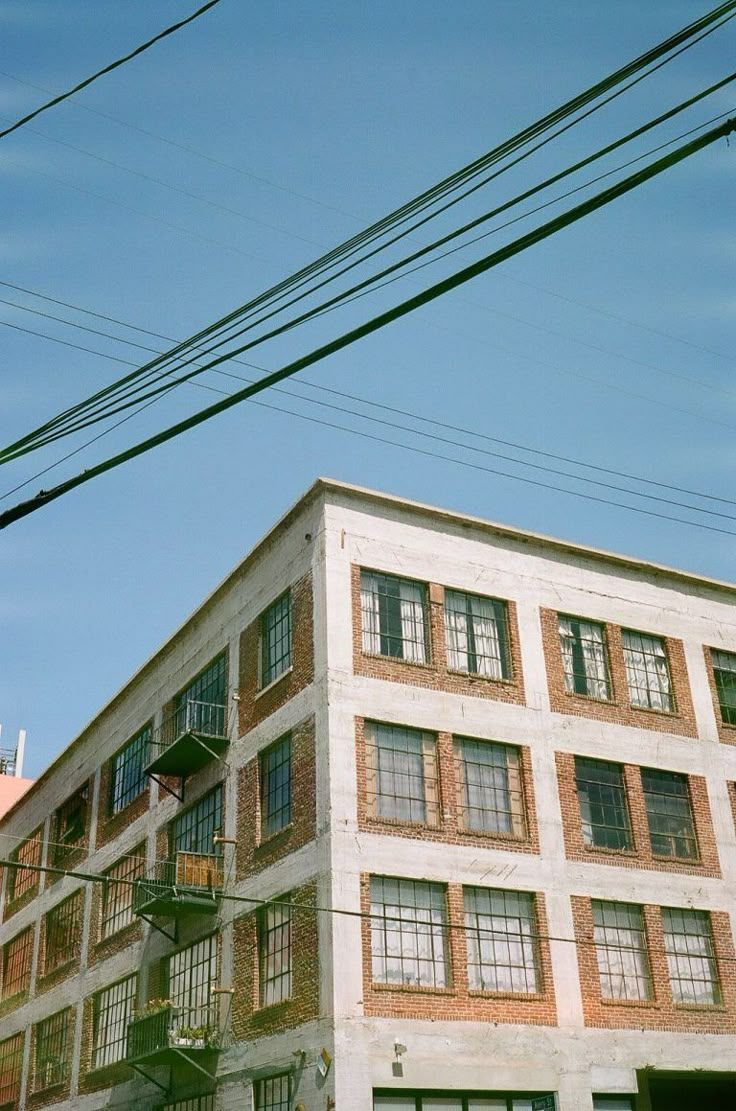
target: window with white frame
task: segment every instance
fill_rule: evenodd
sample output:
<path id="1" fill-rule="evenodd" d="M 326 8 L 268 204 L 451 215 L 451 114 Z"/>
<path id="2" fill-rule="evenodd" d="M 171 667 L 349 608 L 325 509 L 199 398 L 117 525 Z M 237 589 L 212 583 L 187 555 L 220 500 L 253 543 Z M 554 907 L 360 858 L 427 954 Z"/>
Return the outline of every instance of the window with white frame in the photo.
<path id="1" fill-rule="evenodd" d="M 371 928 L 373 980 L 378 983 L 420 987 L 445 988 L 450 984 L 450 966 L 447 927 L 446 889 L 442 884 L 396 878 L 372 877 L 370 882 L 371 900 Z"/>
<path id="2" fill-rule="evenodd" d="M 445 593 L 445 627 L 449 669 L 496 679 L 508 679 L 510 675 L 510 662 L 507 607 L 505 601 L 447 589 Z"/>
<path id="3" fill-rule="evenodd" d="M 539 989 L 538 931 L 534 895 L 530 893 L 467 886 L 463 891 L 466 935 L 468 950 L 468 973 L 470 989 L 509 993 L 536 993 Z"/>
<path id="4" fill-rule="evenodd" d="M 436 737 L 430 733 L 394 725 L 366 722 L 365 727 L 366 755 L 366 801 L 369 814 L 375 817 L 411 823 L 437 825 L 439 819 L 438 800 Z"/>
<path id="5" fill-rule="evenodd" d="M 723 1001 L 716 961 L 710 915 L 704 911 L 674 908 L 662 908 L 662 922 L 670 983 L 673 999 L 676 1003 L 707 1004 L 718 1004 Z"/>
<path id="6" fill-rule="evenodd" d="M 513 746 L 468 738 L 454 738 L 454 746 L 459 824 L 464 830 L 495 834 L 507 834 L 522 838 L 526 833 L 520 751 Z"/>
<path id="7" fill-rule="evenodd" d="M 362 649 L 367 653 L 392 657 L 415 663 L 426 663 L 429 658 L 429 617 L 426 584 L 378 572 L 361 570 L 361 583 Z"/>
<path id="8" fill-rule="evenodd" d="M 133 910 L 134 900 L 134 882 L 142 877 L 144 866 L 144 846 L 141 845 L 130 855 L 120 860 L 105 873 L 106 881 L 103 885 L 102 898 L 102 909 L 100 923 L 100 939 L 104 940 L 132 923 L 135 919 Z"/>
<path id="9" fill-rule="evenodd" d="M 663 638 L 629 630 L 623 630 L 622 635 L 624 660 L 630 701 L 633 706 L 671 712 L 675 709 L 665 643 Z"/>
<path id="10" fill-rule="evenodd" d="M 711 649 L 711 656 L 722 722 L 726 724 L 736 725 L 736 653 L 721 650 Z"/>
<path id="11" fill-rule="evenodd" d="M 151 737 L 151 728 L 149 724 L 133 737 L 113 758 L 111 764 L 109 810 L 112 816 L 124 809 L 136 798 L 145 791 L 148 783 L 148 777 L 144 769 L 150 753 Z"/>
<path id="12" fill-rule="evenodd" d="M 277 1075 L 260 1079 L 255 1083 L 256 1097 L 255 1105 L 257 1111 L 290 1111 L 291 1105 L 291 1073 L 282 1073 Z"/>
<path id="13" fill-rule="evenodd" d="M 559 632 L 566 691 L 570 693 L 583 695 L 600 700 L 610 700 L 611 690 L 605 630 L 602 624 L 559 614 Z"/>
<path id="14" fill-rule="evenodd" d="M 168 997 L 177 1010 L 180 1026 L 212 1029 L 215 1022 L 212 988 L 217 982 L 218 957 L 217 950 L 217 935 L 212 935 L 178 952 L 169 957 L 167 968 Z"/>
<path id="15" fill-rule="evenodd" d="M 291 908 L 284 903 L 288 901 L 288 896 L 284 896 L 275 904 L 270 904 L 262 908 L 259 916 L 258 931 L 260 995 L 261 1006 L 267 1006 L 287 1000 L 291 996 L 292 984 L 292 949 Z"/>
<path id="16" fill-rule="evenodd" d="M 125 1059 L 128 1022 L 132 1017 L 136 1001 L 137 985 L 137 975 L 134 974 L 96 994 L 93 999 L 93 1038 L 92 1069 L 99 1069 Z"/>
<path id="17" fill-rule="evenodd" d="M 698 859 L 698 850 L 687 776 L 657 769 L 641 768 L 641 775 L 652 850 L 654 854 L 682 859 Z"/>
<path id="18" fill-rule="evenodd" d="M 292 612 L 290 591 L 287 591 L 279 598 L 261 615 L 260 624 L 261 668 L 261 687 L 265 688 L 291 667 L 292 647 Z"/>
<path id="19" fill-rule="evenodd" d="M 642 908 L 637 905 L 620 902 L 593 900 L 592 907 L 595 947 L 600 979 L 602 998 L 609 999 L 650 1000 L 653 994 Z"/>

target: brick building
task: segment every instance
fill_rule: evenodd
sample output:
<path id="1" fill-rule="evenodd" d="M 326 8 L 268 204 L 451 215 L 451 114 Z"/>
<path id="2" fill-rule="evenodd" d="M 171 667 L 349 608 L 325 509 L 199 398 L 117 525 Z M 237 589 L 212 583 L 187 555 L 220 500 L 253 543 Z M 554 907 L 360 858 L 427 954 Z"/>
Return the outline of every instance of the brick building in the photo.
<path id="1" fill-rule="evenodd" d="M 0 930 L 0 1108 L 164 1108 L 168 1111 L 546 1111 L 659 1111 L 736 1107 L 736 789 L 736 587 L 320 479 L 0 820 L 3 872 Z"/>

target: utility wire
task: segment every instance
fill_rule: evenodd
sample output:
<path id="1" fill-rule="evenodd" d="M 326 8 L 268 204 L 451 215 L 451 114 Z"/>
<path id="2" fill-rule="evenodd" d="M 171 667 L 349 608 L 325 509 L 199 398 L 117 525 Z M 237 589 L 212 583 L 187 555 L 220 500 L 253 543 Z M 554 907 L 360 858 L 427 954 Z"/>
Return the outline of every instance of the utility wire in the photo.
<path id="1" fill-rule="evenodd" d="M 58 95 L 0 132 L 0 139 L 16 131 L 44 112 L 61 103 L 90 85 L 97 80 L 125 64 L 144 52 L 163 39 L 179 30 L 199 17 L 218 4 L 222 0 L 209 0 L 203 6 L 186 18 L 170 26 L 123 57 L 109 64 L 64 93 Z"/>
<path id="2" fill-rule="evenodd" d="M 502 248 L 490 254 L 401 303 L 249 386 L 143 441 L 127 450 L 100 463 L 48 491 L 40 491 L 35 497 L 0 514 L 0 529 L 5 527 L 73 489 L 173 438 L 248 398 L 314 364 L 426 304 L 525 250 L 593 212 L 736 130 L 736 121 L 729 120 L 712 130 L 669 153 L 651 164 Z M 210 366 L 215 366 L 241 353 L 237 349 L 210 362 Z"/>

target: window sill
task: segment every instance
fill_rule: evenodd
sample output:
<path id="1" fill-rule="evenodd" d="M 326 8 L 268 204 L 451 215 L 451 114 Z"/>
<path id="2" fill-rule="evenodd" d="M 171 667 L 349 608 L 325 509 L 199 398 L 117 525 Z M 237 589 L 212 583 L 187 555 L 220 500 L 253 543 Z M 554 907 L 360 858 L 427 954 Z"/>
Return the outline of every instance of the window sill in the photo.
<path id="1" fill-rule="evenodd" d="M 713 1013 L 729 1013 L 729 1009 L 727 1005 L 723 1003 L 713 1003 L 711 1004 L 699 1003 L 676 1002 L 673 1004 L 676 1011 L 690 1013 L 694 1012 Z"/>
<path id="2" fill-rule="evenodd" d="M 498 991 L 490 989 L 476 989 L 470 988 L 468 994 L 471 999 L 485 999 L 491 1001 L 517 1001 L 525 1003 L 543 1002 L 547 1000 L 547 995 L 542 992 L 526 992 Z"/>
<path id="3" fill-rule="evenodd" d="M 254 701 L 256 701 L 271 690 L 286 677 L 293 672 L 293 665 L 291 665 L 281 673 L 266 686 L 258 690 L 254 697 Z"/>
<path id="4" fill-rule="evenodd" d="M 663 1004 L 654 999 L 649 1000 L 639 999 L 618 999 L 601 997 L 600 1002 L 602 1006 L 609 1007 L 618 1007 L 640 1009 L 646 1009 L 661 1010 Z"/>
<path id="5" fill-rule="evenodd" d="M 679 719 L 680 715 L 676 707 L 670 710 L 638 705 L 629 703 L 629 708 L 633 711 L 642 713 L 648 715 L 654 715 L 670 719 Z"/>
<path id="6" fill-rule="evenodd" d="M 507 687 L 514 688 L 517 684 L 514 677 L 495 677 L 448 667 L 447 672 L 448 676 L 456 677 L 483 684 L 495 684 Z"/>
<path id="7" fill-rule="evenodd" d="M 509 833 L 501 831 L 476 830 L 458 826 L 457 833 L 463 837 L 476 837 L 491 841 L 497 841 L 502 843 L 521 844 L 531 844 L 530 838 L 526 832 L 522 834 Z"/>
<path id="8" fill-rule="evenodd" d="M 286 1008 L 293 1000 L 291 995 L 285 999 L 275 1002 L 267 1004 L 261 1004 L 254 1010 L 253 1015 L 254 1019 L 260 1016 L 271 1016 Z"/>
<path id="9" fill-rule="evenodd" d="M 586 854 L 610 856 L 617 858 L 636 860 L 641 860 L 643 864 L 647 860 L 634 849 L 619 849 L 611 847 L 594 845 L 584 845 L 584 851 Z"/>
<path id="10" fill-rule="evenodd" d="M 380 992 L 396 992 L 414 995 L 447 996 L 455 997 L 456 993 L 455 989 L 451 987 L 444 988 L 409 984 L 397 984 L 378 982 L 372 982 L 371 986 L 373 990 Z"/>
<path id="11" fill-rule="evenodd" d="M 666 865 L 665 864 L 699 868 L 704 867 L 704 863 L 700 857 L 679 857 L 667 854 L 652 853 L 651 859 L 654 863 Z"/>
<path id="12" fill-rule="evenodd" d="M 570 691 L 565 688 L 563 692 L 566 698 L 572 699 L 594 704 L 615 707 L 619 707 L 619 703 L 613 698 L 601 698 L 594 695 L 586 694 L 579 692 Z"/>
<path id="13" fill-rule="evenodd" d="M 291 833 L 294 828 L 293 820 L 280 829 L 272 833 L 261 839 L 254 849 L 254 853 L 257 854 L 262 850 L 272 847 L 281 838 L 285 838 L 287 834 Z"/>
<path id="14" fill-rule="evenodd" d="M 379 660 L 383 660 L 388 662 L 428 671 L 437 671 L 436 665 L 432 662 L 416 661 L 381 653 L 372 653 L 363 650 L 361 654 L 365 659 Z"/>
<path id="15" fill-rule="evenodd" d="M 66 1079 L 38 1088 L 34 1087 L 29 1094 L 32 1097 L 42 1094 L 46 1095 L 50 1093 L 60 1093 L 67 1089 L 69 1085 L 69 1078 L 64 1078 Z"/>

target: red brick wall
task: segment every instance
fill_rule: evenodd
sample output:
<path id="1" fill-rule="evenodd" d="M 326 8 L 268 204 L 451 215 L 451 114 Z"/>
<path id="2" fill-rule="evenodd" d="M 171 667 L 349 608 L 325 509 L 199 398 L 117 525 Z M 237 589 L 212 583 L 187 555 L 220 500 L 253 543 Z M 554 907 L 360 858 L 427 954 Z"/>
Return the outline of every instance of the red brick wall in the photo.
<path id="1" fill-rule="evenodd" d="M 719 738 L 725 744 L 736 744 L 736 724 L 723 723 L 714 673 L 710 647 L 704 646 L 705 665 L 712 697 Z M 736 649 L 723 649 L 727 651 L 736 651 Z"/>
<path id="2" fill-rule="evenodd" d="M 571 899 L 578 953 L 585 1025 L 598 1027 L 650 1029 L 688 1033 L 736 1033 L 736 981 L 733 975 L 734 950 L 729 915 L 725 912 L 711 912 L 711 920 L 724 1003 L 717 1005 L 700 1005 L 672 1002 L 660 908 L 645 904 L 643 911 L 654 999 L 650 1000 L 602 1000 L 595 947 L 593 943 L 593 921 L 590 898 L 573 895 Z"/>
<path id="3" fill-rule="evenodd" d="M 566 852 L 568 859 L 582 860 L 640 868 L 720 877 L 721 873 L 705 779 L 699 776 L 688 776 L 691 803 L 700 860 L 690 862 L 653 854 L 640 771 L 637 765 L 622 765 L 634 846 L 633 850 L 613 850 L 584 844 L 581 817 L 575 777 L 575 756 L 568 753 L 556 753 L 556 759 Z"/>
<path id="4" fill-rule="evenodd" d="M 439 823 L 434 826 L 421 823 L 407 823 L 370 815 L 366 787 L 366 756 L 365 719 L 356 717 L 356 754 L 358 797 L 358 824 L 360 829 L 387 832 L 397 836 L 457 844 L 468 844 L 491 848 L 501 848 L 524 852 L 539 853 L 538 827 L 535 804 L 530 751 L 528 747 L 513 746 L 520 754 L 520 760 L 526 831 L 524 838 L 508 833 L 485 833 L 463 829 L 458 801 L 458 787 L 452 734 L 442 732 L 437 734 L 437 751 Z"/>
<path id="5" fill-rule="evenodd" d="M 362 652 L 362 641 L 360 582 L 360 566 L 352 565 L 351 572 L 354 670 L 356 674 L 474 697 L 483 697 L 523 705 L 525 698 L 516 607 L 514 601 L 507 601 L 511 679 L 502 680 L 451 671 L 448 667 L 444 620 L 444 586 L 434 583 L 427 584 L 430 615 L 430 658 L 428 663 L 413 663 L 391 657 L 386 657 Z"/>
<path id="6" fill-rule="evenodd" d="M 260 690 L 259 666 L 260 644 L 260 616 L 243 631 L 240 638 L 239 731 L 241 735 L 251 729 L 287 702 L 314 680 L 313 596 L 311 572 L 290 587 L 292 630 L 292 666 L 264 690 Z"/>
<path id="7" fill-rule="evenodd" d="M 543 893 L 535 896 L 536 904 L 539 960 L 539 992 L 530 994 L 470 990 L 468 978 L 468 951 L 464 926 L 463 885 L 447 884 L 448 938 L 450 961 L 450 988 L 401 987 L 373 982 L 371 950 L 371 927 L 369 918 L 362 918 L 362 935 L 364 998 L 364 1013 L 368 1016 L 416 1019 L 528 1024 L 533 1025 L 557 1025 L 557 1016 L 547 929 L 545 899 Z M 361 875 L 361 899 L 363 914 L 370 914 L 370 875 Z"/>
<path id="8" fill-rule="evenodd" d="M 300 848 L 316 837 L 316 796 L 315 731 L 314 718 L 308 718 L 291 730 L 291 822 L 286 827 L 262 841 L 261 835 L 260 765 L 258 755 L 249 761 L 239 772 L 238 785 L 238 815 L 236 867 L 238 879 L 254 874 Z"/>
<path id="9" fill-rule="evenodd" d="M 254 1040 L 259 1037 L 295 1027 L 318 1018 L 320 1013 L 319 989 L 318 914 L 310 909 L 293 909 L 292 914 L 292 994 L 288 1000 L 264 1007 L 260 1006 L 259 966 L 257 937 L 258 910 L 236 919 L 234 926 L 234 984 L 236 988 L 232 1011 L 232 1031 L 234 1040 Z M 290 892 L 292 902 L 306 908 L 316 906 L 316 884 L 310 883 Z"/>
<path id="10" fill-rule="evenodd" d="M 647 708 L 635 707 L 630 704 L 624 661 L 621 627 L 611 624 L 605 625 L 611 684 L 611 701 L 601 701 L 589 696 L 568 693 L 565 688 L 559 632 L 559 613 L 542 607 L 540 612 L 551 708 L 554 712 L 585 717 L 690 737 L 698 736 L 683 645 L 681 641 L 668 637 L 663 638 L 668 658 L 675 708 L 672 713 Z"/>

